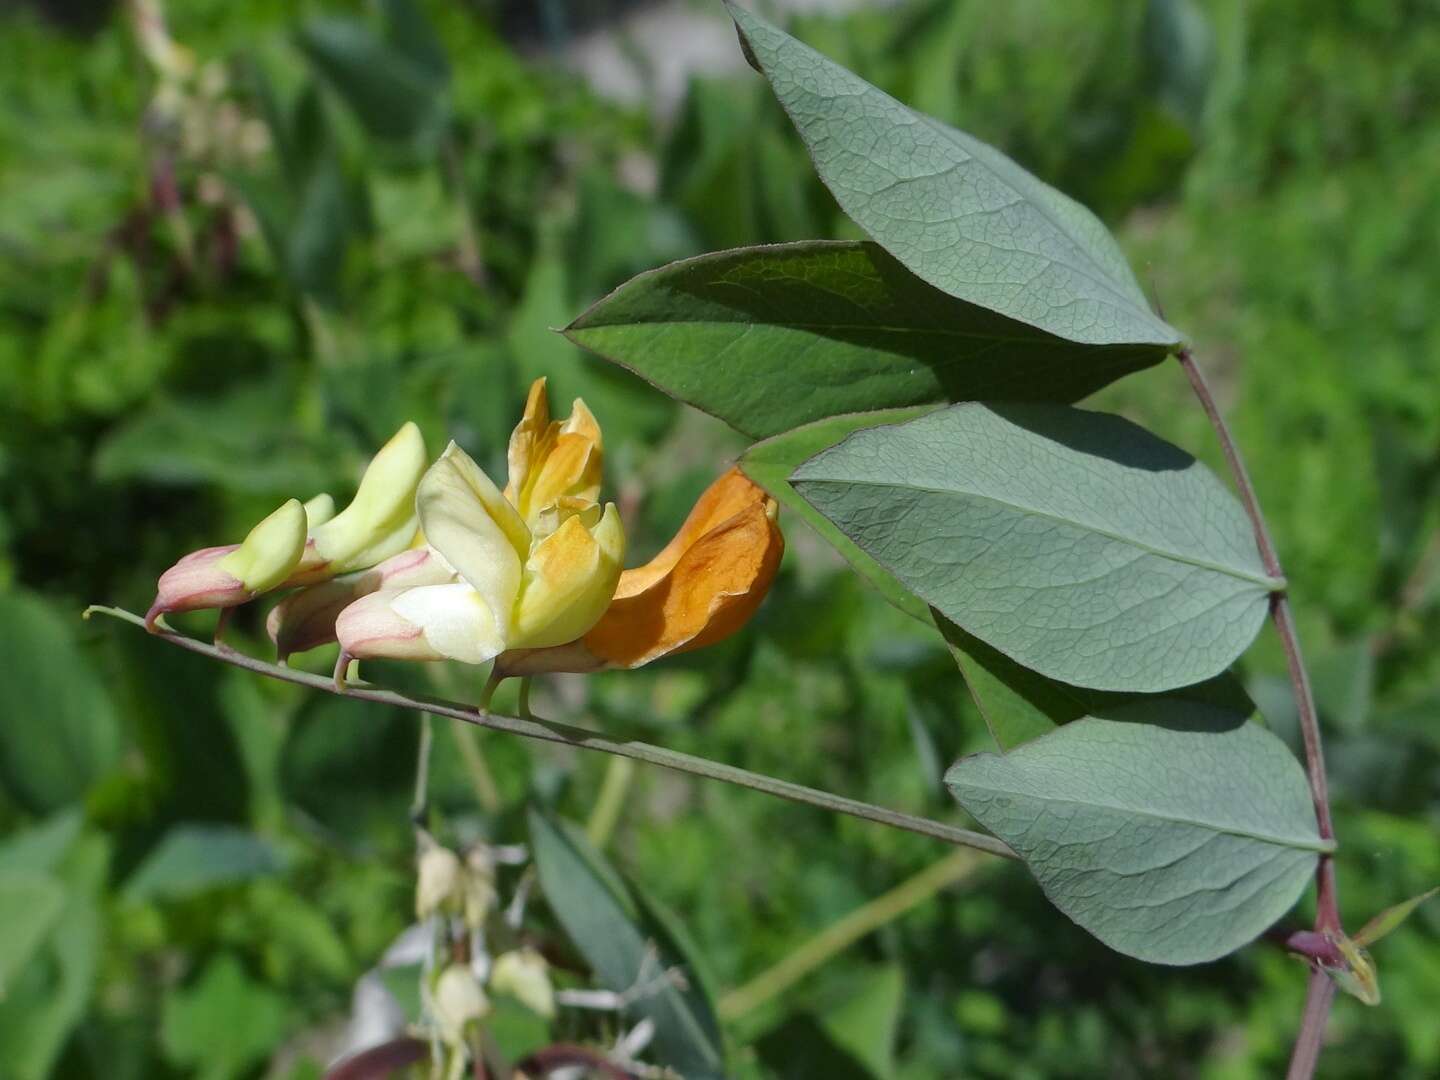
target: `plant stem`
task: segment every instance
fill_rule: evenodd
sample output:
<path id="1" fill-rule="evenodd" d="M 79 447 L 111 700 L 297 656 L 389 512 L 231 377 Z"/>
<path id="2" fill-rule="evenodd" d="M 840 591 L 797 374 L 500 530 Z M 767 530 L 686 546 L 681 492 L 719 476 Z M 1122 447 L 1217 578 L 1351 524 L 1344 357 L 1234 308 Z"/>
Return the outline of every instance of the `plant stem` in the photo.
<path id="1" fill-rule="evenodd" d="M 1331 977 L 1321 970 L 1315 969 L 1310 974 L 1301 1028 L 1293 1049 L 1286 1080 L 1308 1080 L 1314 1075 L 1322 1045 L 1327 1019 L 1336 991 L 1336 986 Z"/>
<path id="2" fill-rule="evenodd" d="M 1287 594 L 1282 591 L 1271 594 L 1271 616 L 1283 647 L 1294 692 L 1320 838 L 1334 840 L 1318 716 Z M 1282 580 L 1285 576 L 1243 459 L 1203 374 L 1187 347 L 1176 354 L 1217 436 L 1243 504 L 1252 523 L 1258 547 L 1267 573 Z M 1330 857 L 1322 855 L 1318 873 L 1318 930 L 1340 930 Z"/>
<path id="3" fill-rule="evenodd" d="M 613 757 L 609 761 L 599 794 L 586 826 L 587 837 L 597 850 L 602 850 L 607 844 L 619 819 L 635 769 L 633 761 L 627 758 Z"/>
<path id="4" fill-rule="evenodd" d="M 430 714 L 422 714 L 420 721 L 420 733 L 418 742 L 415 786 L 410 813 L 412 823 L 418 828 L 424 828 L 428 801 L 429 769 L 433 739 L 432 720 Z"/>
<path id="5" fill-rule="evenodd" d="M 1271 594 L 1271 617 L 1284 651 L 1294 695 L 1305 754 L 1306 771 L 1312 793 L 1319 834 L 1326 841 L 1334 838 L 1318 714 L 1287 593 L 1282 590 Z M 1181 347 L 1176 356 L 1214 430 L 1251 523 L 1266 573 L 1281 580 L 1285 576 L 1244 460 L 1204 376 L 1188 347 Z M 1305 1080 L 1313 1075 L 1334 993 L 1333 980 L 1316 967 L 1311 972 L 1305 1012 L 1290 1065 L 1289 1080 Z M 1339 915 L 1333 856 L 1323 851 L 1318 858 L 1315 932 L 1343 934 Z"/>
<path id="6" fill-rule="evenodd" d="M 889 809 L 710 760 L 637 741 L 609 738 L 599 733 L 553 721 L 512 717 L 432 698 L 414 697 L 366 685 L 337 686 L 333 679 L 272 664 L 180 634 L 162 625 L 155 628 L 154 636 L 192 652 L 248 671 L 350 699 L 366 701 L 457 719 L 475 725 L 548 742 L 607 753 L 746 788 L 832 812 L 844 814 L 1009 859 L 1018 859 L 1018 854 L 996 837 Z M 85 617 L 98 612 L 144 629 L 144 618 L 122 608 L 94 605 L 86 609 Z"/>
<path id="7" fill-rule="evenodd" d="M 868 934 L 899 917 L 945 888 L 970 876 L 982 862 L 974 851 L 956 851 L 913 876 L 883 895 L 844 916 L 809 939 L 770 968 L 740 987 L 724 995 L 716 1005 L 722 1020 L 734 1021 L 774 998 Z"/>

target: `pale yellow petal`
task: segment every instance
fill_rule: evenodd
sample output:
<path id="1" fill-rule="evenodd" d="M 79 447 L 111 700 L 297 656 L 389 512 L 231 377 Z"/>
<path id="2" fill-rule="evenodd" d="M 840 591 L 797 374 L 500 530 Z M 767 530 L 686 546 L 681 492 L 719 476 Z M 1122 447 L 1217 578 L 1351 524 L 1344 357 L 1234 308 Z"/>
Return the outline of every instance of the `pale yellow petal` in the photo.
<path id="1" fill-rule="evenodd" d="M 304 506 L 308 527 L 313 529 L 335 517 L 336 509 L 333 497 L 327 493 L 321 493 L 304 502 Z"/>
<path id="2" fill-rule="evenodd" d="M 425 470 L 426 454 L 422 435 L 414 422 L 407 422 L 375 456 L 367 468 L 354 498 L 344 511 L 315 528 L 311 535 L 315 553 L 332 575 L 370 566 L 403 550 L 412 542 L 416 528 L 414 505 L 416 486 Z"/>
<path id="3" fill-rule="evenodd" d="M 474 461 L 453 442 L 428 471 L 419 486 L 416 499 L 421 525 L 429 542 L 481 596 L 496 621 L 495 634 L 503 640 L 509 634 L 509 621 L 520 587 L 523 559 L 529 553 L 530 533 L 518 514 Z"/>
<path id="4" fill-rule="evenodd" d="M 237 579 L 252 593 L 263 593 L 278 586 L 288 578 L 299 563 L 305 547 L 307 530 L 305 509 L 298 500 L 290 499 L 255 526 L 237 549 L 219 561 L 219 568 Z"/>
<path id="5" fill-rule="evenodd" d="M 390 602 L 391 609 L 404 620 L 419 627 L 428 645 L 447 658 L 469 664 L 484 664 L 504 650 L 506 641 L 496 631 L 497 620 L 480 592 L 463 582 L 401 590 Z"/>

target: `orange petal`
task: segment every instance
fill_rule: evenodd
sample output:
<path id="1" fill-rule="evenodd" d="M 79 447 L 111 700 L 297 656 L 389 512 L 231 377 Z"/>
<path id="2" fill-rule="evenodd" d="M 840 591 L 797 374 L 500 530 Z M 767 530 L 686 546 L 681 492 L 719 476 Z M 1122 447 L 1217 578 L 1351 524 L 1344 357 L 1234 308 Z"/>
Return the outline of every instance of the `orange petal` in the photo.
<path id="1" fill-rule="evenodd" d="M 777 503 L 735 468 L 718 479 L 703 495 L 675 538 L 650 564 L 623 574 L 614 600 L 600 621 L 583 639 L 586 649 L 613 667 L 635 668 L 664 656 L 717 643 L 740 629 L 760 605 L 777 571 L 783 550 L 783 538 L 776 523 Z"/>
<path id="2" fill-rule="evenodd" d="M 675 537 L 645 566 L 625 571 L 615 593 L 618 600 L 634 596 L 651 587 L 671 572 L 681 558 L 703 535 L 729 519 L 756 505 L 767 506 L 772 517 L 775 511 L 775 502 L 737 468 L 733 467 L 710 485 L 698 500 Z"/>

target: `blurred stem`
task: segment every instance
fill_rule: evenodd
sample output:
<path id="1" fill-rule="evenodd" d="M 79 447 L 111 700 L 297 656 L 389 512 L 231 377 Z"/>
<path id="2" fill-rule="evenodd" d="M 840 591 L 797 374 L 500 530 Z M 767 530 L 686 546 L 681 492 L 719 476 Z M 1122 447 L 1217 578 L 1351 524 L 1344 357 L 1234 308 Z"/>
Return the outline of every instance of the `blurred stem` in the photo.
<path id="1" fill-rule="evenodd" d="M 921 871 L 883 895 L 848 914 L 810 938 L 772 967 L 742 986 L 724 995 L 717 1003 L 721 1020 L 737 1020 L 774 998 L 870 933 L 898 918 L 944 889 L 969 877 L 984 862 L 976 852 L 963 850 L 955 852 Z"/>
<path id="2" fill-rule="evenodd" d="M 176 646 L 225 664 L 348 699 L 367 701 L 447 717 L 520 736 L 625 757 L 704 778 L 713 779 L 832 812 L 844 814 L 1009 859 L 1018 859 L 1015 851 L 996 837 L 889 809 L 710 760 L 637 741 L 613 739 L 599 733 L 553 721 L 505 716 L 438 699 L 414 697 L 366 685 L 337 686 L 333 679 L 265 662 L 179 633 L 162 625 L 153 630 L 154 636 Z M 92 604 L 84 613 L 87 618 L 97 612 L 145 629 L 144 617 L 120 608 Z"/>
<path id="3" fill-rule="evenodd" d="M 485 759 L 480 743 L 479 732 L 467 725 L 452 725 L 451 729 L 471 782 L 477 802 L 487 814 L 497 814 L 501 807 L 501 797 L 496 783 Z"/>
<path id="4" fill-rule="evenodd" d="M 1285 654 L 1304 744 L 1306 771 L 1310 783 L 1320 838 L 1333 841 L 1334 837 L 1318 714 L 1287 593 L 1283 590 L 1270 594 L 1271 617 Z M 1176 356 L 1214 430 L 1251 523 L 1267 574 L 1283 580 L 1284 573 L 1244 460 L 1202 372 L 1189 349 L 1182 346 Z M 1291 1080 L 1312 1077 L 1335 989 L 1328 975 L 1313 968 L 1306 1007 L 1289 1074 Z M 1317 908 L 1315 932 L 1343 934 L 1338 905 L 1333 856 L 1321 852 L 1317 868 Z"/>
<path id="5" fill-rule="evenodd" d="M 607 845 L 620 816 L 635 769 L 633 760 L 621 757 L 613 757 L 609 760 L 599 795 L 586 826 L 587 836 L 596 849 L 602 849 Z"/>
<path id="6" fill-rule="evenodd" d="M 417 828 L 424 828 L 428 797 L 429 764 L 431 755 L 433 739 L 432 720 L 430 714 L 422 714 L 420 718 L 420 729 L 418 745 L 415 784 L 410 816 L 413 823 Z"/>

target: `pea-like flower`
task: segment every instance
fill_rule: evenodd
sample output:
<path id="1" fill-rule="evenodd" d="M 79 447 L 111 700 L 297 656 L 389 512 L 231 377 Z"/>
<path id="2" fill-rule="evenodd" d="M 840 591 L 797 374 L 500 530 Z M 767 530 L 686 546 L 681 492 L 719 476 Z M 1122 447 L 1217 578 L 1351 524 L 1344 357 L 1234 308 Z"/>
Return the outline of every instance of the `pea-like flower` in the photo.
<path id="1" fill-rule="evenodd" d="M 150 627 L 164 613 L 237 606 L 278 587 L 316 584 L 340 575 L 374 566 L 411 546 L 416 538 L 415 490 L 427 463 L 423 438 L 414 423 L 406 423 L 370 461 L 353 501 L 337 515 L 331 498 L 323 494 L 303 505 L 292 498 L 257 525 L 241 544 L 202 549 L 187 555 L 160 576 L 155 600 L 146 616 Z"/>
<path id="2" fill-rule="evenodd" d="M 773 581 L 785 547 L 777 521 L 777 503 L 734 467 L 707 488 L 672 541 L 647 565 L 624 572 L 606 612 L 582 638 L 562 646 L 537 649 L 517 648 L 498 657 L 495 674 L 505 677 L 554 672 L 590 672 L 608 668 L 635 669 L 662 657 L 715 644 L 739 630 L 755 613 Z"/>
<path id="3" fill-rule="evenodd" d="M 609 605 L 622 571 L 625 537 L 615 506 L 598 504 L 602 452 L 600 430 L 589 410 L 578 399 L 565 422 L 551 421 L 543 378 L 532 386 L 524 416 L 513 433 L 509 449 L 509 483 L 502 493 L 470 456 L 453 442 L 420 481 L 415 504 L 426 543 L 457 575 L 452 582 L 374 592 L 345 607 L 334 625 L 344 658 L 448 659 L 481 664 L 510 649 L 544 648 L 576 640 L 594 626 Z"/>

